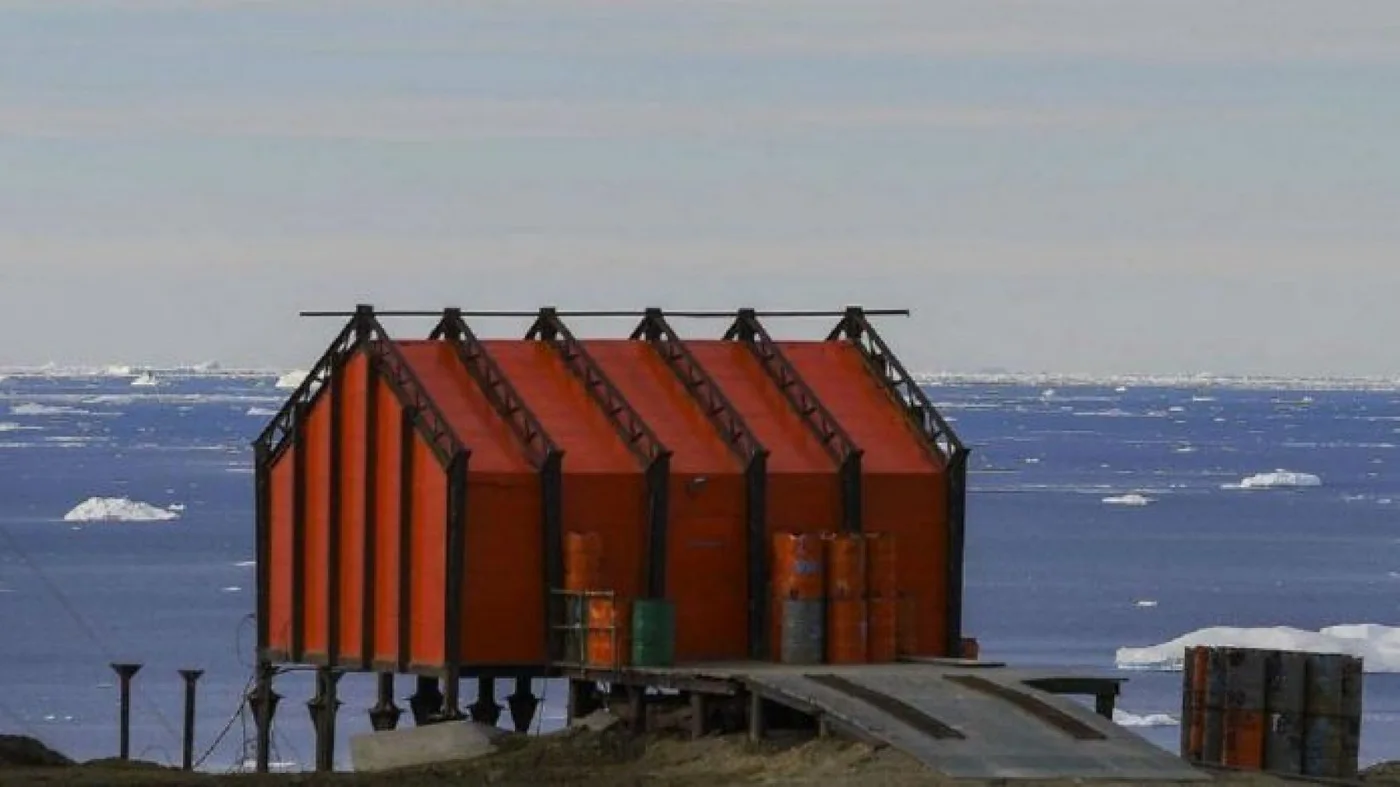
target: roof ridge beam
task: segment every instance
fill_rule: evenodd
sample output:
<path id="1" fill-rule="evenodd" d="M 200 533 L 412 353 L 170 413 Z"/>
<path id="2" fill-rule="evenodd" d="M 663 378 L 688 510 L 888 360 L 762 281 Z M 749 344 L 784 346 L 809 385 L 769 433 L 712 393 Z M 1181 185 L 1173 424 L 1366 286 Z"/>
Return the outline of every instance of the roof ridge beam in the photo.
<path id="1" fill-rule="evenodd" d="M 842 528 L 848 532 L 859 532 L 861 528 L 861 458 L 864 452 L 852 439 L 807 383 L 760 322 L 754 309 L 744 308 L 739 310 L 733 323 L 723 336 L 724 340 L 741 342 L 746 345 L 789 404 L 837 465 L 841 479 L 843 504 Z"/>
<path id="2" fill-rule="evenodd" d="M 543 468 L 552 454 L 563 454 L 495 360 L 464 320 L 459 309 L 449 308 L 444 310 L 440 321 L 430 335 L 429 339 L 446 341 L 452 346 L 459 361 L 478 385 L 492 407 L 507 424 L 520 443 L 528 459 L 537 470 Z"/>
<path id="3" fill-rule="evenodd" d="M 661 308 L 647 308 L 642 320 L 629 339 L 646 341 L 665 363 L 732 453 L 744 462 L 746 491 L 746 564 L 750 603 L 748 611 L 748 637 L 750 658 L 765 660 L 770 652 L 767 537 L 767 460 L 770 452 L 756 437 L 742 416 L 668 323 Z"/>
<path id="4" fill-rule="evenodd" d="M 925 447 L 944 463 L 949 463 L 956 454 L 969 451 L 875 328 L 861 307 L 847 307 L 845 314 L 827 337 L 828 341 L 847 340 L 858 349 L 871 373 L 905 413 L 910 424 L 920 436 Z"/>
<path id="5" fill-rule="evenodd" d="M 584 385 L 590 397 L 605 415 L 631 453 L 636 456 L 643 468 L 649 467 L 661 456 L 673 453 L 660 439 L 587 350 L 560 318 L 556 309 L 546 306 L 540 309 L 537 318 L 527 332 L 525 339 L 546 342 L 553 348 L 575 378 Z"/>
<path id="6" fill-rule="evenodd" d="M 665 598 L 667 588 L 670 460 L 673 452 L 663 444 L 650 427 L 559 317 L 555 308 L 543 307 L 525 339 L 547 342 L 577 380 L 582 383 L 590 398 L 605 415 L 630 452 L 636 457 L 645 472 L 648 503 L 648 536 L 644 551 L 647 556 L 645 584 L 650 598 Z"/>

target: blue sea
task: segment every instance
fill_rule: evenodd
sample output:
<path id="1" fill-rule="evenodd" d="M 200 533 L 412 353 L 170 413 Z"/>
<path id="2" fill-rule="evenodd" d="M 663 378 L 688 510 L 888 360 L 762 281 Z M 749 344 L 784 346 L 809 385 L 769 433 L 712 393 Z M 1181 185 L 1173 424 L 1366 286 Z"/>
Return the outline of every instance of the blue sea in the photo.
<path id="1" fill-rule="evenodd" d="M 1207 626 L 1318 628 L 1343 623 L 1393 623 L 1400 613 L 1400 392 L 1388 390 L 1266 388 L 1184 382 L 1164 385 L 943 382 L 927 389 L 973 451 L 967 526 L 966 629 L 979 639 L 985 659 L 1114 671 L 1117 648 L 1158 644 Z M 182 691 L 177 669 L 201 668 L 196 752 L 206 770 L 242 768 L 253 725 L 239 703 L 251 675 L 253 639 L 253 496 L 250 442 L 285 397 L 270 374 L 156 371 L 153 385 L 132 385 L 135 374 L 109 373 L 23 373 L 0 382 L 0 732 L 31 734 L 76 758 L 113 756 L 117 749 L 118 694 L 109 661 L 140 661 L 133 710 L 133 754 L 178 763 Z M 1400 759 L 1400 680 L 1394 673 L 1368 673 L 1362 760 Z M 306 767 L 312 755 L 308 675 L 282 676 L 276 760 L 288 767 Z M 1135 716 L 1180 713 L 1180 673 L 1131 671 L 1119 708 Z M 68 522 L 64 514 L 91 497 L 129 498 L 177 517 L 158 521 Z M 339 758 L 347 766 L 347 736 L 367 730 L 374 683 L 367 675 L 343 679 Z M 1224 488 L 1252 475 L 1281 469 L 1317 475 L 1320 487 L 1248 490 Z M 562 720 L 562 690 L 545 686 L 545 729 Z M 1162 746 L 1175 748 L 1179 729 L 1165 724 L 1135 730 Z M 1103 500 L 1127 494 L 1143 495 L 1148 505 L 1112 505 Z M 404 678 L 399 697 L 413 690 Z"/>

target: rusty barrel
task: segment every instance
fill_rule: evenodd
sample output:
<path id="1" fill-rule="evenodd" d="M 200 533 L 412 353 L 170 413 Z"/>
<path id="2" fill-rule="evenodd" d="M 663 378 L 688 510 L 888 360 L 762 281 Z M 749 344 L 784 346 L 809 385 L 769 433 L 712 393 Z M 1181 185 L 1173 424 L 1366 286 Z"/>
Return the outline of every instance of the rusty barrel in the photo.
<path id="1" fill-rule="evenodd" d="M 898 620 L 899 606 L 896 598 L 876 598 L 872 597 L 867 602 L 868 648 L 868 660 L 872 663 L 888 663 L 897 661 L 899 648 L 898 635 Z"/>
<path id="2" fill-rule="evenodd" d="M 587 662 L 590 667 L 605 669 L 614 669 L 628 665 L 631 648 L 630 633 L 631 610 L 628 601 L 614 597 L 594 596 L 587 599 Z"/>
<path id="3" fill-rule="evenodd" d="M 866 596 L 867 579 L 866 572 L 866 540 L 861 534 L 839 533 L 825 535 L 823 539 L 826 564 L 826 596 L 833 600 L 863 600 Z"/>
<path id="4" fill-rule="evenodd" d="M 866 533 L 865 540 L 867 594 L 870 598 L 893 599 L 898 598 L 897 543 L 897 539 L 892 533 Z"/>
<path id="5" fill-rule="evenodd" d="M 1226 766 L 1246 770 L 1261 770 L 1264 765 L 1265 734 L 1266 664 L 1268 651 L 1246 648 L 1225 648 L 1224 652 L 1225 664 L 1225 696 L 1223 725 L 1224 737 L 1220 763 Z"/>
<path id="6" fill-rule="evenodd" d="M 811 600 L 821 600 L 825 593 L 825 568 L 823 540 L 819 534 L 779 533 L 773 536 L 771 579 L 774 599 Z"/>
<path id="7" fill-rule="evenodd" d="M 1307 658 L 1306 703 L 1303 731 L 1303 747 L 1302 768 L 1304 775 L 1331 778 L 1351 778 L 1357 771 L 1356 751 L 1359 734 L 1361 706 L 1362 663 L 1360 659 L 1340 654 L 1309 654 Z"/>
<path id="8" fill-rule="evenodd" d="M 867 602 L 863 599 L 829 599 L 827 603 L 826 644 L 827 662 L 831 664 L 858 664 L 868 662 L 868 633 Z"/>
<path id="9" fill-rule="evenodd" d="M 826 636 L 826 602 L 821 599 L 783 599 L 775 602 L 778 635 L 774 640 L 777 644 L 776 659 L 784 664 L 813 665 L 822 663 Z"/>
<path id="10" fill-rule="evenodd" d="M 564 541 L 564 589 L 573 591 L 596 590 L 603 588 L 603 544 L 600 536 L 593 532 L 567 532 Z"/>
<path id="11" fill-rule="evenodd" d="M 1269 652 L 1266 661 L 1266 674 L 1267 680 L 1265 704 L 1267 709 L 1265 744 L 1265 770 L 1283 774 L 1301 774 L 1306 697 L 1306 680 L 1307 658 L 1305 653 L 1285 651 Z"/>
<path id="12" fill-rule="evenodd" d="M 1182 709 L 1180 727 L 1180 756 L 1189 762 L 1202 762 L 1206 683 L 1208 668 L 1208 648 L 1192 646 L 1186 648 L 1183 663 L 1182 690 Z"/>

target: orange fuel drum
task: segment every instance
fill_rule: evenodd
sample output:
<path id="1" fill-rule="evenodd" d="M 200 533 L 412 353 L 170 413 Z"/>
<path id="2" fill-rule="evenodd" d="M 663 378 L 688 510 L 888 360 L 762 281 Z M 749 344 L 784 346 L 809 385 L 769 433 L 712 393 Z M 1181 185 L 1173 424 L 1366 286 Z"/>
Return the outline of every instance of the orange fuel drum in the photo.
<path id="1" fill-rule="evenodd" d="M 773 556 L 772 579 L 775 599 L 816 600 L 823 598 L 825 589 L 825 569 L 822 537 L 816 534 L 779 533 L 774 535 L 772 542 Z"/>
<path id="2" fill-rule="evenodd" d="M 867 607 L 865 599 L 832 599 L 827 602 L 827 662 L 831 664 L 853 664 L 866 663 L 868 659 L 868 632 Z"/>
<path id="3" fill-rule="evenodd" d="M 867 533 L 865 536 L 866 580 L 869 598 L 895 600 L 898 595 L 897 550 L 897 538 L 891 533 Z"/>
<path id="4" fill-rule="evenodd" d="M 860 534 L 828 534 L 824 538 L 826 562 L 827 596 L 830 600 L 864 599 L 866 590 L 866 559 L 865 540 Z"/>
<path id="5" fill-rule="evenodd" d="M 601 537 L 595 532 L 570 532 L 565 535 L 564 555 L 565 573 L 565 589 L 577 591 L 602 589 L 602 565 L 603 547 Z"/>
<path id="6" fill-rule="evenodd" d="M 872 598 L 867 601 L 868 629 L 868 660 L 872 663 L 890 663 L 898 660 L 899 643 L 898 638 L 898 601 L 893 598 Z"/>
<path id="7" fill-rule="evenodd" d="M 609 669 L 626 665 L 629 661 L 631 646 L 630 637 L 631 605 L 628 601 L 611 597 L 595 596 L 587 600 L 587 662 L 592 666 Z"/>

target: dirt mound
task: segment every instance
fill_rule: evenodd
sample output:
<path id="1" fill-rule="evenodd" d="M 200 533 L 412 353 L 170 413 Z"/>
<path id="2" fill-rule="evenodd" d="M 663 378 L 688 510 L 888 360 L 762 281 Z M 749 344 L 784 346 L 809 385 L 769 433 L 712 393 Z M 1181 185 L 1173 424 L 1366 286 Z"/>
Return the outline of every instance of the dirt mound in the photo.
<path id="1" fill-rule="evenodd" d="M 0 767 L 10 768 L 27 767 L 60 767 L 73 765 L 73 761 L 61 754 L 52 750 L 36 739 L 23 736 L 0 735 Z"/>

